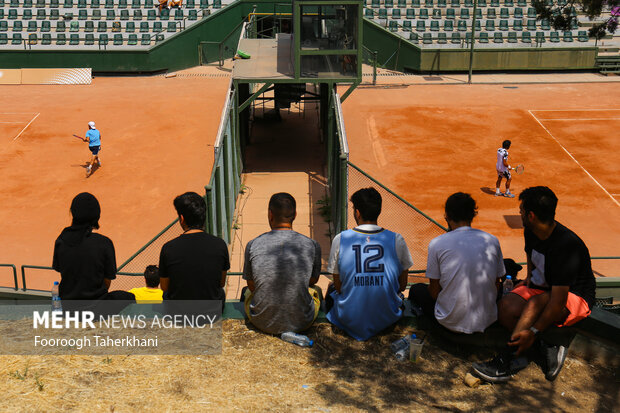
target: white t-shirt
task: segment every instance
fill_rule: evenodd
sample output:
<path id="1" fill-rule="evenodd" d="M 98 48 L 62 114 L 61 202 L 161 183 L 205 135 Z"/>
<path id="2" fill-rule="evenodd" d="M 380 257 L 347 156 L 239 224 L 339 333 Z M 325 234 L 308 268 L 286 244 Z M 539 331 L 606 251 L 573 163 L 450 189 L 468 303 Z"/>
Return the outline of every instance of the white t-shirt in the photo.
<path id="1" fill-rule="evenodd" d="M 403 270 L 408 270 L 413 264 L 412 258 L 405 241 L 401 234 L 395 233 L 395 245 L 397 256 Z M 332 242 L 327 270 L 330 274 L 339 274 L 338 262 L 340 247 L 340 234 L 337 234 L 334 238 Z M 382 227 L 371 224 L 364 224 L 355 228 L 365 231 L 376 231 L 382 229 Z"/>
<path id="2" fill-rule="evenodd" d="M 483 231 L 469 227 L 460 227 L 454 230 L 434 238 L 429 245 L 426 277 L 430 279 L 438 279 L 441 287 L 436 303 L 434 314 L 439 323 L 451 331 L 466 333 L 482 332 L 497 319 L 497 311 L 496 300 L 497 296 L 496 279 L 503 276 L 505 272 L 502 253 L 498 239 L 494 236 Z"/>
<path id="3" fill-rule="evenodd" d="M 508 158 L 508 152 L 507 150 L 503 148 L 499 148 L 497 151 L 497 159 L 496 168 L 498 172 L 504 172 L 508 170 L 508 167 L 504 165 L 504 160 Z"/>

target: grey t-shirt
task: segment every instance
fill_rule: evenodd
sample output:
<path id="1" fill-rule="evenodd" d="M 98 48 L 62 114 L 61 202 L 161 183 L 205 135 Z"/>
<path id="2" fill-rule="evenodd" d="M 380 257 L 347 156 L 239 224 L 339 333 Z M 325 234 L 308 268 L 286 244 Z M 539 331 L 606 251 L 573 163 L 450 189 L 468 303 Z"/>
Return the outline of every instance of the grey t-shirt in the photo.
<path id="1" fill-rule="evenodd" d="M 300 331 L 309 326 L 314 317 L 314 302 L 308 290 L 310 279 L 319 277 L 321 265 L 321 250 L 317 242 L 292 230 L 273 230 L 259 236 L 248 243 L 245 250 L 243 278 L 254 282 L 256 286 L 250 307 L 251 322 L 259 329 L 270 334 L 278 334 L 288 331 Z"/>

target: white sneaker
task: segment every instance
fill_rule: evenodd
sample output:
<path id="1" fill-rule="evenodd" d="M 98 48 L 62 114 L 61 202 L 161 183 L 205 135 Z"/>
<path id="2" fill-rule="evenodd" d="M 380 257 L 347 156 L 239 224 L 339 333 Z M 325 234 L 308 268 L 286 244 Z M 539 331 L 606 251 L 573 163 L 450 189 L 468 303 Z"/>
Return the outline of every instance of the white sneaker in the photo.
<path id="1" fill-rule="evenodd" d="M 498 196 L 502 196 L 504 195 L 500 192 L 495 192 L 495 194 L 493 195 Z"/>
<path id="2" fill-rule="evenodd" d="M 507 192 L 503 195 L 506 197 L 510 198 L 514 198 L 515 196 L 515 195 L 509 192 Z"/>
<path id="3" fill-rule="evenodd" d="M 92 165 L 89 165 L 86 169 L 86 177 L 88 177 L 91 173 L 92 169 Z"/>

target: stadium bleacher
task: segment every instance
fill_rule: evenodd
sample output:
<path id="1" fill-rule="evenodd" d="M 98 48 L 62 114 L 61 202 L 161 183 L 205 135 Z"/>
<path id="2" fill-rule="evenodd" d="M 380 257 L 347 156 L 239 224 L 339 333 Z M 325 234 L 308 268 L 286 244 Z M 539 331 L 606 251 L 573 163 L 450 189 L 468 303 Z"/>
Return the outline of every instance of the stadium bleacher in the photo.
<path id="1" fill-rule="evenodd" d="M 364 17 L 417 44 L 422 40 L 422 47 L 459 48 L 469 46 L 472 28 L 474 0 L 364 0 Z M 476 43 L 483 47 L 493 48 L 504 47 L 575 47 L 575 42 L 584 46 L 593 46 L 596 40 L 588 38 L 587 32 L 582 25 L 588 18 L 579 15 L 574 7 L 570 11 L 573 16 L 577 16 L 579 24 L 574 25 L 570 30 L 560 33 L 553 29 L 547 19 L 538 20 L 535 10 L 527 0 L 478 0 L 477 5 L 476 16 Z M 565 5 L 567 0 L 554 0 L 556 4 Z"/>
<path id="2" fill-rule="evenodd" d="M 235 0 L 186 0 L 180 8 L 158 10 L 156 0 L 0 0 L 0 45 L 4 49 L 97 49 L 107 48 L 124 49 L 147 48 L 197 23 L 203 18 L 233 2 Z"/>

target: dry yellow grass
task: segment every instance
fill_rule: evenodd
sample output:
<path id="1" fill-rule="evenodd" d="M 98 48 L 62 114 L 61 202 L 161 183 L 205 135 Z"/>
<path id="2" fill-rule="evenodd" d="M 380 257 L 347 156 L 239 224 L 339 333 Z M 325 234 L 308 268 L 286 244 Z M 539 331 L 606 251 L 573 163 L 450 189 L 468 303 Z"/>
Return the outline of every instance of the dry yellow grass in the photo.
<path id="1" fill-rule="evenodd" d="M 227 320 L 223 324 L 223 352 L 219 356 L 0 356 L 0 376 L 4 394 L 0 399 L 0 411 L 29 412 L 82 411 L 86 412 L 179 411 L 322 411 L 337 412 L 368 411 L 610 411 L 617 406 L 619 394 L 618 371 L 569 357 L 558 379 L 553 383 L 546 382 L 538 367 L 532 364 L 507 385 L 485 385 L 471 389 L 462 383 L 472 361 L 489 354 L 478 353 L 473 355 L 466 349 L 450 348 L 430 337 L 424 348 L 421 363 L 397 362 L 388 347 L 391 341 L 411 331 L 410 327 L 397 326 L 394 330 L 362 343 L 333 332 L 330 325 L 320 322 L 308 334 L 317 341 L 313 349 L 301 348 L 249 328 L 243 321 Z"/>

